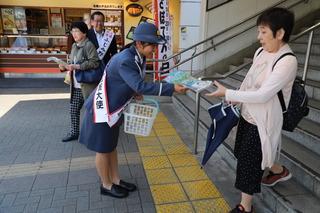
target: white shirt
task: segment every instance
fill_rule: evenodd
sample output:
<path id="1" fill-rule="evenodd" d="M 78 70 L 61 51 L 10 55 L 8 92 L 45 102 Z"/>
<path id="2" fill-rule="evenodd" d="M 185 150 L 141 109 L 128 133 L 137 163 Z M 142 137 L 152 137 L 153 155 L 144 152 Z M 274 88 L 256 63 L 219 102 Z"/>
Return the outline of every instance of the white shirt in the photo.
<path id="1" fill-rule="evenodd" d="M 102 47 L 104 43 L 104 42 L 103 38 L 104 34 L 105 31 L 103 29 L 101 33 L 96 32 L 95 28 L 94 30 L 95 34 L 100 48 L 101 47 Z"/>
<path id="2" fill-rule="evenodd" d="M 245 120 L 249 122 L 257 125 L 261 144 L 263 158 L 261 165 L 261 169 L 272 166 L 276 157 L 277 149 L 281 144 L 281 133 L 283 121 L 282 109 L 277 94 L 278 91 L 282 90 L 285 102 L 287 107 L 291 95 L 292 87 L 297 71 L 297 61 L 295 57 L 291 56 L 287 56 L 279 60 L 272 71 L 272 67 L 278 58 L 285 53 L 292 51 L 286 43 L 277 53 L 270 53 L 266 51 L 262 51 L 257 57 L 257 51 L 253 63 L 246 76 L 239 90 L 226 90 L 226 101 L 242 102 L 242 115 Z"/>

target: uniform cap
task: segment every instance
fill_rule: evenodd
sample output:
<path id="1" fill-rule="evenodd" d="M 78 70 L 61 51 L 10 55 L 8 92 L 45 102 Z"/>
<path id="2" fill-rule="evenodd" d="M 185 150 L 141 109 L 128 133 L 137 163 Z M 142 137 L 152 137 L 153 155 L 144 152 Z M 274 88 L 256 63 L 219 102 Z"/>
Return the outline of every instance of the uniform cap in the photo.
<path id="1" fill-rule="evenodd" d="M 150 43 L 158 44 L 162 44 L 166 43 L 166 39 L 161 36 L 156 26 L 155 25 L 150 23 L 145 22 L 140 24 L 139 24 L 134 31 L 133 36 L 133 40 L 136 41 L 140 41 Z"/>

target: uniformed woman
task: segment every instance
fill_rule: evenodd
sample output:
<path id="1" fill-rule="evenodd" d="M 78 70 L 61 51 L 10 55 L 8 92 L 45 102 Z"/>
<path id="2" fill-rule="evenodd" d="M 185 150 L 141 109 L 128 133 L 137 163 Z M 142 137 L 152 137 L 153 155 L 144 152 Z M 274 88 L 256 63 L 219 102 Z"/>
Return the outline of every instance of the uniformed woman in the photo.
<path id="1" fill-rule="evenodd" d="M 138 25 L 134 32 L 133 37 L 134 42 L 130 47 L 115 55 L 106 67 L 105 74 L 96 91 L 91 94 L 85 104 L 86 110 L 80 133 L 80 137 L 79 141 L 89 149 L 96 152 L 96 167 L 102 183 L 100 187 L 101 194 L 119 198 L 127 197 L 129 193 L 137 188 L 134 184 L 123 181 L 119 176 L 117 153 L 116 149 L 119 135 L 119 127 L 122 123 L 119 112 L 133 96 L 137 96 L 141 98 L 143 94 L 146 95 L 172 96 L 173 92 L 185 93 L 186 88 L 180 85 L 176 85 L 167 83 L 148 83 L 144 81 L 146 62 L 146 58 L 151 56 L 158 44 L 164 43 L 165 39 L 158 35 L 157 27 L 153 24 L 149 23 L 143 23 Z M 108 111 L 110 116 L 103 116 L 98 111 L 103 109 L 103 112 Z"/>

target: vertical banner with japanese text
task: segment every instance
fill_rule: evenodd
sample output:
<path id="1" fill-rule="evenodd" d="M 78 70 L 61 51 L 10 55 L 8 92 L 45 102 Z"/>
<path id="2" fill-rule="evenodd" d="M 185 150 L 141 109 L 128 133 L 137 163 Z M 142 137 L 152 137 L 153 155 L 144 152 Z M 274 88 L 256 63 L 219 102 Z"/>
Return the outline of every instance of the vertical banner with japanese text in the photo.
<path id="1" fill-rule="evenodd" d="M 173 21 L 170 19 L 169 8 L 169 0 L 153 0 L 154 16 L 155 23 L 158 28 L 160 35 L 164 37 L 167 41 L 165 44 L 160 44 L 157 49 L 155 57 L 157 58 L 155 59 L 165 59 L 172 55 L 172 26 L 170 22 Z M 153 76 L 155 76 L 155 80 L 159 80 L 160 77 L 159 72 L 161 72 L 161 79 L 162 79 L 167 76 L 168 72 L 167 69 L 173 66 L 173 60 L 168 61 L 155 63 L 155 69 L 157 73 Z"/>

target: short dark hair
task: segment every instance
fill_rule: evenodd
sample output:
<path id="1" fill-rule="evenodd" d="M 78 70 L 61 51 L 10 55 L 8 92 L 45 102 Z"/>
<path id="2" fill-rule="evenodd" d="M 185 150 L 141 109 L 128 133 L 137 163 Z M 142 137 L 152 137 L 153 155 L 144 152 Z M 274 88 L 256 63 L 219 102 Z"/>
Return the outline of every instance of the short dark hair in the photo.
<path id="1" fill-rule="evenodd" d="M 103 16 L 103 19 L 105 19 L 105 17 L 103 13 L 99 11 L 95 11 L 95 12 L 91 14 L 91 20 L 94 20 L 94 16 L 98 15 L 99 16 Z"/>
<path id="2" fill-rule="evenodd" d="M 86 24 L 82 21 L 76 21 L 78 22 L 73 22 L 71 26 L 71 29 L 76 28 L 78 28 L 82 33 L 87 34 L 88 32 L 88 28 Z"/>
<path id="3" fill-rule="evenodd" d="M 276 36 L 276 32 L 282 28 L 283 28 L 285 32 L 284 36 L 282 40 L 285 42 L 288 42 L 294 25 L 294 14 L 290 11 L 284 8 L 275 7 L 277 8 L 272 8 L 265 11 L 258 17 L 257 22 L 257 26 L 262 25 L 264 25 L 269 26 L 273 33 L 274 38 Z"/>

